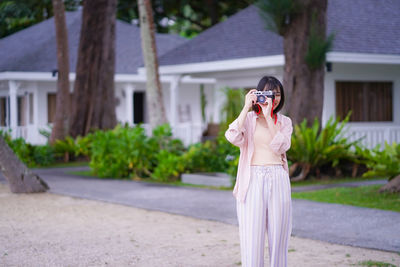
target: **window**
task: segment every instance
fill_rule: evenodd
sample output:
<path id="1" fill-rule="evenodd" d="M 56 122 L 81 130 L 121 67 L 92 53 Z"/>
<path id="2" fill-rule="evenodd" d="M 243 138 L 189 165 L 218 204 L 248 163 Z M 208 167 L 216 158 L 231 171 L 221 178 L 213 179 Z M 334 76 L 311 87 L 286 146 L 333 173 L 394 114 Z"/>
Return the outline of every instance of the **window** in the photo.
<path id="1" fill-rule="evenodd" d="M 34 111 L 33 106 L 33 93 L 29 93 L 29 123 L 32 124 L 33 124 L 33 114 L 34 116 L 33 111 L 34 113 L 33 109 Z"/>
<path id="2" fill-rule="evenodd" d="M 393 119 L 392 94 L 393 82 L 348 82 L 338 81 L 336 84 L 336 115 L 344 118 L 351 109 L 352 113 L 349 121 L 359 122 L 380 121 L 392 121 Z"/>
<path id="3" fill-rule="evenodd" d="M 7 126 L 9 121 L 8 115 L 9 117 L 8 107 L 8 97 L 0 97 L 0 126 Z"/>
<path id="4" fill-rule="evenodd" d="M 145 98 L 145 93 L 143 92 L 134 92 L 133 97 L 134 118 L 134 124 L 143 123 L 144 123 L 145 119 L 145 105 L 146 107 Z"/>
<path id="5" fill-rule="evenodd" d="M 56 94 L 54 93 L 48 93 L 47 96 L 47 107 L 48 119 L 48 123 L 53 123 L 55 118 L 56 108 Z"/>
<path id="6" fill-rule="evenodd" d="M 18 120 L 17 125 L 20 126 L 26 126 L 27 124 L 27 97 L 23 96 L 18 96 L 17 99 L 17 105 L 18 113 L 17 111 L 18 116 Z"/>

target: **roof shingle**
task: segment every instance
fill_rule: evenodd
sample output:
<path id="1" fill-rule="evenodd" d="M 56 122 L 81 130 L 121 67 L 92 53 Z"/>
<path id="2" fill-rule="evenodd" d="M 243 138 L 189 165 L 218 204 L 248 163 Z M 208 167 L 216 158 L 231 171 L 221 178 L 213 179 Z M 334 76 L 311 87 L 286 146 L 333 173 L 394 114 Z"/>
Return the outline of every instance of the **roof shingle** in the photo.
<path id="1" fill-rule="evenodd" d="M 283 54 L 283 42 L 282 37 L 266 29 L 264 21 L 260 17 L 258 8 L 252 5 L 230 17 L 226 20 L 203 32 L 196 37 L 165 54 L 160 59 L 160 65 L 171 65 L 245 58 Z M 335 32 L 335 37 L 332 51 L 358 53 L 387 54 L 400 55 L 400 0 L 328 0 L 327 21 L 327 34 Z"/>
<path id="2" fill-rule="evenodd" d="M 54 69 L 57 69 L 56 46 L 56 42 L 54 24 L 54 19 L 51 18 L 47 20 L 20 31 L 4 38 L 0 39 L 0 72 L 5 71 L 50 72 Z M 116 73 L 126 73 L 132 74 L 137 73 L 137 68 L 143 66 L 141 46 L 140 28 L 136 26 L 117 20 L 116 25 Z M 66 12 L 66 22 L 68 30 L 69 53 L 70 63 L 70 71 L 75 72 L 77 61 L 81 24 L 82 10 L 71 12 Z M 157 51 L 158 55 L 162 55 L 173 48 L 186 42 L 187 40 L 179 36 L 170 34 L 156 34 Z"/>

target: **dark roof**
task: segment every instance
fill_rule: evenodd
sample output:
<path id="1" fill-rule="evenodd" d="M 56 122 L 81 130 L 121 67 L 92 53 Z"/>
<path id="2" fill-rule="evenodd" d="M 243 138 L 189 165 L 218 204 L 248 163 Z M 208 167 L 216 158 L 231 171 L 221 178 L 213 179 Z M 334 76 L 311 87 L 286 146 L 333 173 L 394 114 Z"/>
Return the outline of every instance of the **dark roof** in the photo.
<path id="1" fill-rule="evenodd" d="M 264 22 L 261 18 L 257 7 L 251 5 L 222 22 L 210 28 L 189 41 L 165 54 L 160 59 L 160 65 L 170 65 L 255 57 L 283 54 L 283 41 L 282 37 L 266 29 Z M 393 54 L 400 55 L 400 0 L 328 0 L 327 25 L 327 33 L 336 32 L 332 51 L 339 52 Z"/>
<path id="2" fill-rule="evenodd" d="M 0 39 L 0 71 L 18 71 L 41 72 L 49 72 L 54 69 L 57 69 L 56 46 L 54 23 L 53 17 L 47 20 L 20 31 L 4 38 Z M 137 73 L 137 68 L 143 66 L 141 46 L 140 29 L 136 26 L 117 20 L 116 27 L 116 73 Z M 66 20 L 68 32 L 70 67 L 70 72 L 75 72 L 77 60 L 81 22 L 82 10 L 71 12 L 66 12 Z M 177 35 L 167 34 L 156 34 L 156 39 L 158 55 L 162 55 L 171 49 L 187 41 L 187 40 Z"/>

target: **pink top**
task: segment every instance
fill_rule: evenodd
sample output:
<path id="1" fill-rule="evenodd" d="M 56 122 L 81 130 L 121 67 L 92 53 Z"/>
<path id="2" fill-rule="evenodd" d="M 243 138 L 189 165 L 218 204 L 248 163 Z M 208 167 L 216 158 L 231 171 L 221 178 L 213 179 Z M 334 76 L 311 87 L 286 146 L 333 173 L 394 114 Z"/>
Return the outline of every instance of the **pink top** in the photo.
<path id="1" fill-rule="evenodd" d="M 257 114 L 253 111 L 247 113 L 246 118 L 241 130 L 238 129 L 238 119 L 232 122 L 225 133 L 225 136 L 228 141 L 234 145 L 240 148 L 240 154 L 237 175 L 235 186 L 232 194 L 243 203 L 245 201 L 246 195 L 250 180 L 250 165 L 254 149 L 254 133 L 256 124 Z M 278 131 L 271 141 L 270 148 L 276 153 L 281 155 L 284 169 L 289 173 L 286 155 L 286 151 L 290 148 L 291 142 L 291 136 L 293 129 L 292 122 L 290 118 L 279 113 L 278 112 L 277 119 Z"/>

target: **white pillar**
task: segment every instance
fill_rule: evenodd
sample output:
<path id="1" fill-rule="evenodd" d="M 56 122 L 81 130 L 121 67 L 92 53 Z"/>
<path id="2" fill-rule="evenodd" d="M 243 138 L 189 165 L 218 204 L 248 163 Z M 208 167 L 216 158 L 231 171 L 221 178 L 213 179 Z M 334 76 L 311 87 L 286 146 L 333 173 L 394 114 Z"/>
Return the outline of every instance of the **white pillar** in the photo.
<path id="1" fill-rule="evenodd" d="M 131 126 L 134 124 L 134 119 L 133 96 L 135 88 L 132 84 L 128 83 L 129 84 L 126 84 L 124 88 L 125 96 L 125 105 L 126 103 L 125 110 L 126 113 L 125 118 L 127 123 Z"/>
<path id="2" fill-rule="evenodd" d="M 177 76 L 173 76 L 173 77 L 170 84 L 170 124 L 173 132 L 177 125 L 177 97 L 179 89 L 179 85 L 181 77 L 180 75 L 175 75 Z"/>
<path id="3" fill-rule="evenodd" d="M 18 116 L 17 111 L 18 113 L 17 102 L 17 92 L 18 88 L 16 82 L 14 81 L 9 81 L 9 85 L 10 105 L 10 127 L 12 130 L 12 138 L 16 138 L 17 136 Z"/>

